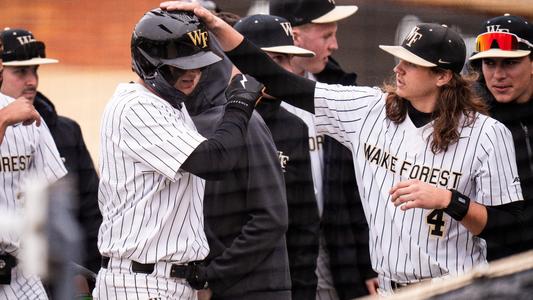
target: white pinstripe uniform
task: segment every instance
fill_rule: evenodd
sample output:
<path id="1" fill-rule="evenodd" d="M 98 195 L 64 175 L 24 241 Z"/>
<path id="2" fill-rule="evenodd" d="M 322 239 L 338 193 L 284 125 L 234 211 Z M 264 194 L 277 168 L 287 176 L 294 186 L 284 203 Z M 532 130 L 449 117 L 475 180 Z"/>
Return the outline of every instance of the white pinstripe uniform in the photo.
<path id="1" fill-rule="evenodd" d="M 185 263 L 205 258 L 210 250 L 204 233 L 203 208 L 204 180 L 190 173 L 180 170 L 181 165 L 199 144 L 205 140 L 196 130 L 185 108 L 178 110 L 139 84 L 120 84 L 104 112 L 101 130 L 99 205 L 103 216 L 103 222 L 100 228 L 98 246 L 103 255 L 111 258 L 108 268 L 100 270 L 93 296 L 99 299 L 123 299 L 131 297 L 135 299 L 196 299 L 196 293 L 183 279 L 169 278 L 171 263 Z M 132 273 L 131 260 L 144 264 L 156 263 L 153 274 Z"/>
<path id="2" fill-rule="evenodd" d="M 486 263 L 486 245 L 484 240 L 473 235 L 462 225 L 441 211 L 417 208 L 403 211 L 391 202 L 389 191 L 394 184 L 407 179 L 417 179 L 442 188 L 454 188 L 483 205 L 498 205 L 522 199 L 521 191 L 514 156 L 514 149 L 510 132 L 499 121 L 477 113 L 473 126 L 460 128 L 460 139 L 456 144 L 450 145 L 447 151 L 434 154 L 430 150 L 432 123 L 417 129 L 407 115 L 405 122 L 395 124 L 385 117 L 385 94 L 377 88 L 317 84 L 315 94 L 315 118 L 317 131 L 330 135 L 349 147 L 353 153 L 356 176 L 363 206 L 370 230 L 370 253 L 374 270 L 378 273 L 380 288 L 387 292 L 391 291 L 390 280 L 401 283 L 415 282 L 429 278 L 460 274 L 476 266 Z"/>
<path id="3" fill-rule="evenodd" d="M 0 208 L 3 212 L 12 213 L 19 213 L 23 202 L 22 194 L 25 180 L 29 177 L 34 177 L 46 180 L 49 184 L 56 181 L 67 173 L 52 137 L 45 123 L 41 119 L 41 124 L 40 128 L 34 124 L 27 126 L 16 124 L 7 128 L 4 139 L 0 145 L 0 168 L 2 191 L 0 195 Z M 0 285 L 0 299 L 48 299 L 41 282 L 37 276 L 23 274 L 18 264 L 12 271 L 11 285 Z M 16 257 L 20 246 L 20 236 L 0 231 L 0 253 L 8 253 Z M 0 108 L 4 107 L 14 100 L 9 97 L 0 93 Z"/>

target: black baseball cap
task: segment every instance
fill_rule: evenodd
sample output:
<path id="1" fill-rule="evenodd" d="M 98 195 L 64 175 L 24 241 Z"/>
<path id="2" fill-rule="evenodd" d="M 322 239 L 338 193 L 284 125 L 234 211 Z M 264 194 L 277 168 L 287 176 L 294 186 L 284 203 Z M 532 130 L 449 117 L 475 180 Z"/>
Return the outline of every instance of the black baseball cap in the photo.
<path id="1" fill-rule="evenodd" d="M 506 14 L 488 20 L 483 23 L 481 31 L 476 40 L 476 52 L 468 59 L 473 60 L 483 58 L 496 57 L 511 58 L 528 56 L 533 48 L 533 25 L 522 17 Z"/>
<path id="2" fill-rule="evenodd" d="M 401 59 L 420 66 L 429 67 L 439 67 L 451 70 L 456 73 L 460 73 L 464 65 L 466 56 L 466 49 L 465 44 L 460 35 L 445 25 L 429 23 L 423 23 L 415 26 L 405 38 L 400 46 L 389 46 L 379 45 L 381 49 Z"/>
<path id="3" fill-rule="evenodd" d="M 5 28 L 0 34 L 0 39 L 2 40 L 4 49 L 2 56 L 3 64 L 5 66 L 27 66 L 36 65 L 58 63 L 57 59 L 46 58 L 45 51 L 45 43 L 36 40 L 31 32 L 23 29 L 15 29 Z"/>
<path id="4" fill-rule="evenodd" d="M 259 15 L 252 15 L 239 20 L 233 27 L 249 40 L 264 51 L 287 54 L 291 54 L 296 56 L 313 57 L 316 53 L 293 45 L 294 43 L 292 29 L 291 25 L 289 21 L 281 17 L 269 15 Z"/>
<path id="5" fill-rule="evenodd" d="M 280 16 L 288 20 L 294 26 L 298 26 L 310 23 L 331 23 L 349 17 L 357 11 L 358 7 L 354 5 L 335 5 L 335 0 L 270 0 L 270 15 Z"/>

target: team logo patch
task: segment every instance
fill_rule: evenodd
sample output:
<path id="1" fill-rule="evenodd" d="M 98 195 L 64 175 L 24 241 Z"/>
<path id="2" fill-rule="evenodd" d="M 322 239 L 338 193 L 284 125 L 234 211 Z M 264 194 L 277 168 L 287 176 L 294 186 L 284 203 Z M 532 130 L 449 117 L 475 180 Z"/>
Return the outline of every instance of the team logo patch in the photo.
<path id="1" fill-rule="evenodd" d="M 290 157 L 286 155 L 284 155 L 282 151 L 278 151 L 278 156 L 283 173 L 284 172 L 286 172 L 286 168 L 287 164 L 290 159 Z"/>
<path id="2" fill-rule="evenodd" d="M 287 36 L 292 36 L 294 38 L 291 24 L 289 23 L 291 22 L 283 22 L 279 23 L 281 27 L 282 27 L 284 31 Z"/>
<path id="3" fill-rule="evenodd" d="M 405 39 L 406 41 L 406 46 L 411 47 L 413 43 L 414 43 L 422 38 L 423 34 L 419 33 L 419 27 L 414 27 Z"/>
<path id="4" fill-rule="evenodd" d="M 194 45 L 201 48 L 206 48 L 208 44 L 208 32 L 199 29 L 191 32 L 188 32 L 187 34 L 191 40 Z"/>
<path id="5" fill-rule="evenodd" d="M 32 42 L 36 42 L 35 38 L 30 35 L 25 35 L 27 36 L 21 36 L 16 38 L 20 45 L 24 45 Z"/>

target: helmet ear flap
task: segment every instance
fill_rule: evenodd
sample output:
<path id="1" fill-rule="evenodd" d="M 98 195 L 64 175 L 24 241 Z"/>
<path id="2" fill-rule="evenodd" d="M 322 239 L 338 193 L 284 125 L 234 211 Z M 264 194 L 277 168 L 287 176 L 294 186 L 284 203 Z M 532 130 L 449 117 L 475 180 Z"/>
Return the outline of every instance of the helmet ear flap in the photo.
<path id="1" fill-rule="evenodd" d="M 142 79 L 153 77 L 155 72 L 156 72 L 157 68 L 160 63 L 156 61 L 150 57 L 142 50 L 136 42 L 132 42 L 131 49 L 131 53 L 133 58 L 131 61 L 132 68 L 134 72 L 138 74 Z"/>

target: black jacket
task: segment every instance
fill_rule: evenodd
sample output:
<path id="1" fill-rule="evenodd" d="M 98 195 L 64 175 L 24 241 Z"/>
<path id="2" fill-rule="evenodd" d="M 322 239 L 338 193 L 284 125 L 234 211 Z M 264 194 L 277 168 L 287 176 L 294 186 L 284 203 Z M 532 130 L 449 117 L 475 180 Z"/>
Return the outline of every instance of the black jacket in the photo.
<path id="1" fill-rule="evenodd" d="M 517 223 L 502 226 L 500 235 L 506 237 L 505 243 L 494 243 L 487 239 L 487 257 L 489 261 L 528 250 L 533 249 L 533 143 L 533 99 L 523 104 L 519 104 L 514 102 L 508 103 L 498 103 L 482 83 L 478 86 L 481 95 L 489 106 L 489 111 L 492 117 L 501 122 L 511 131 L 513 138 L 516 155 L 517 165 L 524 199 L 523 224 Z"/>
<path id="2" fill-rule="evenodd" d="M 283 176 L 274 144 L 269 131 L 259 114 L 254 113 L 248 125 L 246 144 L 240 149 L 242 157 L 233 171 L 227 173 L 225 179 L 220 181 L 207 181 L 204 200 L 205 229 L 210 248 L 206 269 L 209 286 L 213 292 L 213 299 L 269 299 L 284 300 L 291 299 L 291 287 L 285 235 L 288 225 L 287 208 Z M 223 114 L 225 101 L 224 90 L 229 79 L 230 67 L 229 60 L 225 59 L 203 71 L 202 78 L 194 93 L 186 100 L 185 104 L 199 132 L 206 137 L 212 135 Z"/>
<path id="3" fill-rule="evenodd" d="M 77 185 L 76 189 L 78 193 L 78 204 L 76 208 L 76 216 L 79 223 L 84 234 L 83 239 L 83 243 L 85 251 L 82 256 L 84 260 L 78 263 L 96 273 L 100 269 L 101 257 L 97 247 L 98 230 L 102 221 L 102 217 L 98 205 L 98 187 L 99 179 L 91 158 L 83 139 L 81 129 L 79 125 L 73 120 L 58 115 L 52 102 L 38 91 L 34 101 L 34 106 L 43 118 L 49 128 L 56 145 L 70 176 L 74 176 L 74 179 Z"/>
<path id="4" fill-rule="evenodd" d="M 330 267 L 333 278 L 334 285 L 340 300 L 349 299 L 363 296 L 368 294 L 364 280 L 378 276 L 372 271 L 369 253 L 368 227 L 360 199 L 353 166 L 353 159 L 351 151 L 329 136 L 325 136 L 324 142 L 323 189 L 324 208 L 321 225 L 326 242 L 330 260 Z M 346 85 L 356 85 L 356 73 L 345 73 L 336 61 L 330 57 L 325 69 L 319 74 L 315 74 L 317 81 L 331 84 L 336 83 Z"/>
<path id="5" fill-rule="evenodd" d="M 319 240 L 320 220 L 314 190 L 309 151 L 308 126 L 299 118 L 280 106 L 281 101 L 264 99 L 256 108 L 269 128 L 275 143 L 285 179 L 289 217 L 289 226 L 286 235 L 292 286 L 292 298 L 299 300 L 314 300 L 316 296 L 317 278 L 315 271 L 317 263 Z"/>

